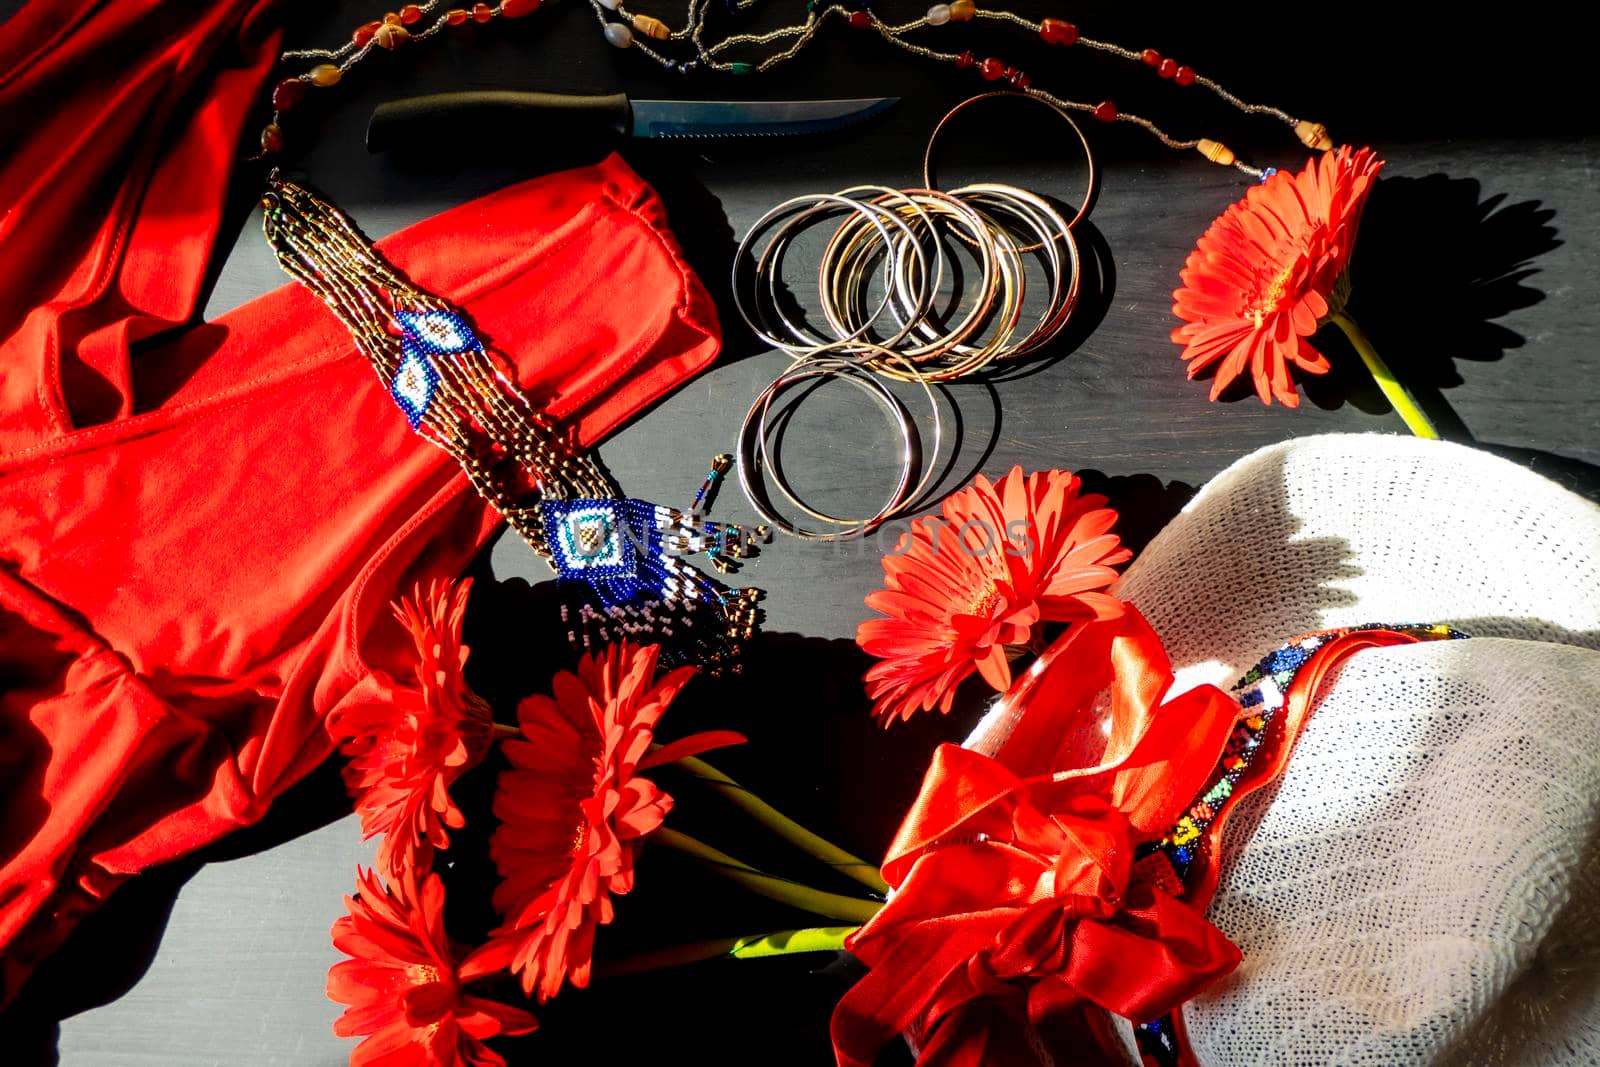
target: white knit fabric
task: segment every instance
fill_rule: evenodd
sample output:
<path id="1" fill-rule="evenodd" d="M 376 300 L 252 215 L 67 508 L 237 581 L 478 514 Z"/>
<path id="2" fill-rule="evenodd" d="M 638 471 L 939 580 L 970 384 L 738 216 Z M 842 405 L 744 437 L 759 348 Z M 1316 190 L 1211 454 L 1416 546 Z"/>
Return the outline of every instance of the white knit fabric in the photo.
<path id="1" fill-rule="evenodd" d="M 1600 648 L 1600 509 L 1528 470 L 1473 448 L 1396 435 L 1362 434 L 1307 437 L 1262 449 L 1242 459 L 1210 481 L 1132 563 L 1113 593 L 1136 604 L 1161 636 L 1177 670 L 1180 690 L 1205 681 L 1225 686 L 1282 641 L 1301 632 L 1369 622 L 1446 622 L 1476 636 L 1508 637 Z"/>
<path id="2" fill-rule="evenodd" d="M 1475 639 L 1363 651 L 1331 678 L 1280 785 L 1244 802 L 1224 838 L 1223 878 L 1210 917 L 1245 953 L 1239 971 L 1185 1009 L 1194 1048 L 1203 1064 L 1598 1064 L 1600 1055 L 1600 650 L 1600 509 L 1522 468 L 1470 448 L 1389 435 L 1338 435 L 1302 439 L 1254 452 L 1211 481 L 1130 566 L 1116 591 L 1147 615 L 1172 657 L 1180 690 L 1205 682 L 1227 686 L 1268 651 L 1301 632 L 1367 622 L 1449 622 Z M 991 750 L 1008 724 L 994 715 L 968 743 Z"/>
<path id="3" fill-rule="evenodd" d="M 1223 879 L 1208 916 L 1244 953 L 1240 969 L 1185 1009 L 1193 1049 L 1203 1065 L 1339 1063 L 1375 1067 L 1435 1063 L 1600 1064 L 1600 872 L 1591 849 L 1600 825 L 1600 653 L 1568 646 L 1490 638 L 1372 650 L 1350 658 L 1333 680 L 1270 803 L 1246 803 L 1225 832 Z"/>

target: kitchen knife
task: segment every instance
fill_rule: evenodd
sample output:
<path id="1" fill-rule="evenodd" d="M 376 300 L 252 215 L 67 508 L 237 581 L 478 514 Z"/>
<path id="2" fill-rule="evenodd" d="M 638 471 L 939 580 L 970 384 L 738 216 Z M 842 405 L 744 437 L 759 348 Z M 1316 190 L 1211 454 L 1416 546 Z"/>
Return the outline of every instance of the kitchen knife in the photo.
<path id="1" fill-rule="evenodd" d="M 519 91 L 462 91 L 410 98 L 380 104 L 372 113 L 365 140 L 370 153 L 413 147 L 435 149 L 474 137 L 517 138 L 593 138 L 598 135 L 643 138 L 693 138 L 797 135 L 824 132 L 853 124 L 892 106 L 898 98 L 780 101 L 711 101 L 631 100 L 624 94 L 585 96 Z"/>

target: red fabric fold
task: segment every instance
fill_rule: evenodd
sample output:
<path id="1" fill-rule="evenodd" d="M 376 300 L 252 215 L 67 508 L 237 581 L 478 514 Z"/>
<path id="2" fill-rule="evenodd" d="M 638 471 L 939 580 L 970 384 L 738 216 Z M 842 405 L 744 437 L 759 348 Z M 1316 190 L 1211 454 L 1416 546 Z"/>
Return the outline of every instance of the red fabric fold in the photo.
<path id="1" fill-rule="evenodd" d="M 1122 616 L 1080 624 L 1005 699 L 1020 716 L 1015 732 L 993 758 L 949 745 L 937 749 L 920 793 L 891 846 L 882 871 L 894 890 L 889 902 L 846 946 L 872 970 L 840 1001 L 831 1030 L 840 1067 L 865 1067 L 885 1044 L 906 1030 L 920 1035 L 922 1066 L 1035 1064 L 1023 1024 L 1073 1047 L 1077 1062 L 1113 1062 L 1105 1031 L 1090 1019 L 1090 1006 L 1140 1021 L 1169 1011 L 1237 966 L 1238 951 L 1187 901 L 1163 858 L 1134 863 L 1137 847 L 1170 827 L 1215 765 L 1238 716 L 1237 704 L 1212 686 L 1161 702 L 1173 679 L 1163 650 L 1145 620 L 1130 606 Z M 1096 761 L 1084 761 L 1081 732 L 1101 688 L 1113 691 L 1109 721 L 1089 724 L 1106 742 Z"/>
<path id="2" fill-rule="evenodd" d="M 0 571 L 0 1004 L 94 904 L 129 874 L 182 855 L 260 817 L 271 801 L 331 750 L 321 721 L 335 708 L 382 697 L 366 674 L 371 667 L 401 671 L 408 638 L 388 616 L 387 602 L 416 581 L 458 573 L 501 524 L 449 457 L 412 434 L 346 330 L 311 294 L 291 284 L 212 322 L 186 327 L 196 309 L 242 134 L 278 51 L 266 0 L 33 0 L 0 33 L 0 126 L 18 133 L 0 156 Z M 379 244 L 418 284 L 460 304 L 541 405 L 591 444 L 710 362 L 718 346 L 714 307 L 666 231 L 664 208 L 638 177 L 617 160 L 520 184 L 437 216 Z"/>

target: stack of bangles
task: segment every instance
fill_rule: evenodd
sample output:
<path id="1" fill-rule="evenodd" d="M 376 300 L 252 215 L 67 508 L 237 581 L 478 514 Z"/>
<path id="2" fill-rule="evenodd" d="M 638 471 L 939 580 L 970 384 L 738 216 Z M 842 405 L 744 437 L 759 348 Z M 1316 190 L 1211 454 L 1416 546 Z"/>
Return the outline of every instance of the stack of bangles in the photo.
<path id="1" fill-rule="evenodd" d="M 935 472 L 944 429 L 931 383 L 949 382 L 1035 354 L 1062 332 L 1077 305 L 1081 286 L 1080 254 L 1073 230 L 1095 202 L 1095 170 L 1086 137 L 1067 112 L 1034 96 L 998 91 L 969 98 L 946 114 L 934 129 L 923 159 L 923 188 L 898 190 L 873 184 L 795 197 L 770 209 L 748 230 L 735 255 L 732 282 L 736 310 L 756 337 L 791 356 L 792 364 L 756 397 L 742 424 L 737 454 L 740 485 L 753 508 L 774 528 L 801 538 L 833 541 L 864 537 L 893 519 L 921 507 Z M 832 516 L 804 502 L 784 479 L 768 444 L 775 399 L 795 385 L 828 377 L 842 378 L 875 398 L 893 421 L 902 443 L 899 481 L 883 507 L 867 518 Z M 1070 219 L 1047 198 L 1017 186 L 983 181 L 945 192 L 934 187 L 932 167 L 936 141 L 954 117 L 978 101 L 997 98 L 1031 101 L 1051 109 L 1075 131 L 1088 161 L 1088 178 L 1082 202 Z M 812 226 L 837 221 L 817 264 L 817 295 L 824 332 L 784 305 L 783 266 L 799 235 Z M 913 418 L 882 379 L 919 383 L 932 411 L 932 451 L 923 458 Z M 972 251 L 978 285 L 975 296 L 961 291 L 961 273 L 947 261 L 951 237 Z M 790 505 L 826 526 L 810 529 L 777 513 L 766 491 L 769 483 Z M 1036 259 L 1047 287 L 1044 301 L 1030 301 L 1028 258 Z M 948 276 L 956 290 L 949 313 L 937 310 Z"/>

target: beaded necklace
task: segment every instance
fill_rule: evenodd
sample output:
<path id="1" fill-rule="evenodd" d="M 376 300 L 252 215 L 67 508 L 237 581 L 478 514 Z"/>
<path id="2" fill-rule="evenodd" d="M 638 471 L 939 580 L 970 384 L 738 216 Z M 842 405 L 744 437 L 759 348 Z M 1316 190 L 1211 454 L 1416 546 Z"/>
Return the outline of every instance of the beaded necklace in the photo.
<path id="1" fill-rule="evenodd" d="M 1121 110 L 1111 98 L 1092 103 L 1064 99 L 1034 85 L 1030 75 L 995 56 L 979 58 L 971 50 L 945 51 L 918 43 L 920 39 L 951 25 L 981 21 L 1020 29 L 1054 47 L 1090 49 L 1141 65 L 1157 77 L 1180 87 L 1201 87 L 1244 114 L 1264 116 L 1287 125 L 1305 147 L 1320 151 L 1334 146 L 1324 125 L 1294 116 L 1277 107 L 1246 102 L 1188 66 L 1151 48 L 1135 50 L 1082 35 L 1076 24 L 1049 16 L 1036 22 L 1008 11 L 980 9 L 973 0 L 934 3 L 921 17 L 899 24 L 886 22 L 870 9 L 869 0 L 857 0 L 858 6 L 807 0 L 805 21 L 762 33 L 735 33 L 707 42 L 707 18 L 712 0 L 688 0 L 684 29 L 673 30 L 655 16 L 630 12 L 620 0 L 588 0 L 610 45 L 643 53 L 666 70 L 680 74 L 702 69 L 735 76 L 766 72 L 797 56 L 831 19 L 877 35 L 890 44 L 919 57 L 972 71 L 987 82 L 1001 82 L 1062 109 L 1084 112 L 1105 123 L 1124 122 L 1140 127 L 1170 149 L 1197 151 L 1210 161 L 1263 180 L 1274 171 L 1245 164 L 1230 147 L 1212 138 L 1177 139 L 1145 117 Z M 376 49 L 394 50 L 409 42 L 430 38 L 450 27 L 532 15 L 550 0 L 513 0 L 440 10 L 445 0 L 427 0 L 360 25 L 340 48 L 286 51 L 284 60 L 321 60 L 307 71 L 278 83 L 271 95 L 275 114 L 260 136 L 263 154 L 277 154 L 285 145 L 281 119 L 306 97 L 307 89 L 336 86 L 346 72 Z M 733 16 L 753 9 L 760 0 L 724 0 L 722 6 Z M 747 59 L 728 59 L 755 49 L 770 49 L 766 55 Z M 667 54 L 666 47 L 687 55 L 679 59 Z"/>
<path id="2" fill-rule="evenodd" d="M 552 568 L 563 593 L 561 612 L 571 644 L 582 650 L 624 638 L 660 644 L 663 664 L 697 664 L 712 673 L 737 669 L 740 651 L 759 625 L 759 589 L 732 590 L 684 561 L 701 553 L 722 574 L 732 571 L 767 532 L 704 520 L 700 514 L 732 460 L 719 456 L 688 509 L 669 508 L 622 496 L 592 457 L 541 413 L 517 386 L 513 369 L 478 337 L 461 309 L 412 283 L 377 251 L 349 217 L 317 194 L 272 172 L 262 199 L 264 232 L 283 270 L 315 293 L 343 323 L 415 433 L 457 460 L 473 486 Z"/>
<path id="3" fill-rule="evenodd" d="M 463 312 L 413 284 L 382 258 L 347 216 L 311 191 L 274 173 L 263 200 L 265 233 L 283 268 L 317 294 L 344 323 L 415 431 L 457 459 L 479 491 L 576 594 L 576 614 L 563 607 L 573 643 L 582 647 L 623 636 L 662 641 L 666 660 L 730 668 L 757 625 L 759 590 L 732 591 L 679 559 L 703 551 L 717 571 L 730 571 L 767 532 L 702 521 L 696 511 L 728 464 L 721 456 L 688 512 L 622 497 L 589 458 L 528 404 L 498 359 L 477 338 Z M 1088 112 L 1101 121 L 1137 124 L 1172 149 L 1195 149 L 1211 161 L 1263 179 L 1268 173 L 1237 160 L 1232 150 L 1212 139 L 1178 140 L 1141 116 L 1120 111 L 1110 99 L 1094 104 L 1066 100 L 1033 86 L 1030 76 L 998 58 L 935 50 L 910 38 L 979 19 L 1021 28 L 1054 47 L 1085 47 L 1139 63 L 1180 87 L 1201 86 L 1244 113 L 1270 116 L 1288 125 L 1313 150 L 1332 147 L 1325 128 L 1272 107 L 1244 102 L 1196 71 L 1148 48 L 1140 52 L 1083 36 L 1074 24 L 1053 17 L 1033 22 L 1010 12 L 980 10 L 972 0 L 935 3 L 919 18 L 896 25 L 881 20 L 863 0 L 855 7 L 807 0 L 804 22 L 761 33 L 738 33 L 707 43 L 709 0 L 688 0 L 684 29 L 674 31 L 654 16 L 629 12 L 620 0 L 588 0 L 608 44 L 636 50 L 679 75 L 701 68 L 738 76 L 767 71 L 797 56 L 831 19 L 874 33 L 904 51 L 976 73 L 1063 110 Z M 289 51 L 283 59 L 320 61 L 275 85 L 271 95 L 273 117 L 260 134 L 261 156 L 274 156 L 284 148 L 282 120 L 315 90 L 331 88 L 375 49 L 394 50 L 465 24 L 533 16 L 546 0 L 508 0 L 442 9 L 444 0 L 426 0 L 361 24 L 339 48 Z M 730 51 L 778 47 L 753 61 L 729 59 Z M 723 0 L 730 16 L 752 10 L 759 0 Z M 657 49 L 669 47 L 690 53 L 678 60 Z M 708 612 L 715 621 L 693 625 Z"/>

